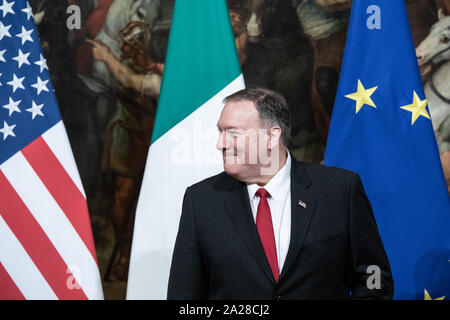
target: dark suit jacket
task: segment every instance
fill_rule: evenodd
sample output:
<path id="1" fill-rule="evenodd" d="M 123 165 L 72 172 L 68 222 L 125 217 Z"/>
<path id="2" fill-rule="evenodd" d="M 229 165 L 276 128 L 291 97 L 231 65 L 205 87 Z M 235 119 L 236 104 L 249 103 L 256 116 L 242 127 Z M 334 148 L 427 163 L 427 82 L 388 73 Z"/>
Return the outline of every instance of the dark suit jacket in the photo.
<path id="1" fill-rule="evenodd" d="M 211 177 L 188 188 L 185 194 L 178 234 L 174 250 L 168 289 L 168 299 L 376 299 L 391 299 L 393 295 L 393 281 L 388 260 L 378 232 L 372 210 L 358 175 L 349 171 L 320 165 L 300 163 L 292 159 L 291 174 L 291 236 L 289 250 L 277 284 L 274 279 L 260 241 L 252 214 L 246 185 L 224 173 Z M 380 289 L 369 289 L 366 282 L 374 273 L 366 268 L 371 265 L 380 267 Z M 300 199 L 307 204 L 306 209 L 297 204 Z"/>

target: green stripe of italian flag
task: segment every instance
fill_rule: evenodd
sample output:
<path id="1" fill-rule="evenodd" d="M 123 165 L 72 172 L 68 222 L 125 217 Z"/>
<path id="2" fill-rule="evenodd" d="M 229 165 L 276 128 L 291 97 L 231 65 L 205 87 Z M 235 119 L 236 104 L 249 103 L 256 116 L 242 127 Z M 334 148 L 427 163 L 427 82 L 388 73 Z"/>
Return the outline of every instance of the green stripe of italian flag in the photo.
<path id="1" fill-rule="evenodd" d="M 166 299 L 172 253 L 178 229 L 184 193 L 188 186 L 223 171 L 222 156 L 215 148 L 218 137 L 217 122 L 223 107 L 223 98 L 245 87 L 237 56 L 234 39 L 225 0 L 176 0 L 173 16 L 162 84 L 155 124 L 137 209 L 135 223 L 127 291 L 127 299 Z"/>

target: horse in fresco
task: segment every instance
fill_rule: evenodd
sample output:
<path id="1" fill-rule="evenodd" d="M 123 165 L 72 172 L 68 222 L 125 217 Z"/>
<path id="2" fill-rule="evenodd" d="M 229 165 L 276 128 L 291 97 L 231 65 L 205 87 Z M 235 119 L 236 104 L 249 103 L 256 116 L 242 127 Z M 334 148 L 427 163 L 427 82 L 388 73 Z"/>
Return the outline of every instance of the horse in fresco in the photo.
<path id="1" fill-rule="evenodd" d="M 449 189 L 450 191 L 450 17 L 443 14 L 442 10 L 438 10 L 438 14 L 439 20 L 431 27 L 429 35 L 420 43 L 416 50 L 416 53 L 422 76 L 424 80 L 424 88 L 429 110 L 431 115 L 433 126 L 440 152 L 444 171 Z"/>

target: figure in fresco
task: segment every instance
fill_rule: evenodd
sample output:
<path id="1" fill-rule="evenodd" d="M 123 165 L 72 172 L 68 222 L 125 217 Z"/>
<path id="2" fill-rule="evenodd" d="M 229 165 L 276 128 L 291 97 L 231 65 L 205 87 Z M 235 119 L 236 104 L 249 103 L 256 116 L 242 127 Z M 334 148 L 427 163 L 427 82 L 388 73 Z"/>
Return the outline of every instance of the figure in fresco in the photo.
<path id="1" fill-rule="evenodd" d="M 91 46 L 84 42 L 86 38 L 91 39 L 95 38 L 101 30 L 104 24 L 110 7 L 115 0 L 97 0 L 97 6 L 93 3 L 88 3 L 91 1 L 82 1 L 79 0 L 74 3 L 81 7 L 82 19 L 84 27 L 80 30 L 75 30 L 74 29 L 72 39 L 69 40 L 76 43 L 71 44 L 76 48 L 75 59 L 77 70 L 80 74 L 86 75 L 90 75 L 92 71 L 93 58 L 91 52 Z"/>
<path id="2" fill-rule="evenodd" d="M 120 55 L 120 31 L 130 22 L 135 21 L 147 23 L 152 27 L 154 22 L 160 13 L 160 0 L 99 0 L 98 5 L 86 20 L 86 26 L 84 38 L 94 39 L 103 43 L 109 47 L 112 54 L 119 58 Z M 112 111 L 114 103 L 114 96 L 115 80 L 108 67 L 101 61 L 92 61 L 90 50 L 84 41 L 77 50 L 76 62 L 79 75 L 94 100 L 90 109 L 91 114 L 95 123 L 96 135 L 104 144 L 104 133 Z"/>
<path id="3" fill-rule="evenodd" d="M 420 44 L 417 48 L 416 52 L 424 84 L 424 89 L 428 105 L 439 150 L 444 173 L 449 193 L 450 193 L 450 15 L 445 15 L 443 10 L 439 9 L 439 21 L 432 26 L 429 34 Z"/>
<path id="4" fill-rule="evenodd" d="M 330 119 L 338 84 L 340 67 L 343 55 L 347 28 L 350 15 L 351 0 L 295 0 L 296 12 L 305 33 L 311 37 L 315 52 L 314 80 L 324 108 L 327 114 L 327 118 Z M 327 126 L 326 131 L 329 131 Z"/>
<path id="5" fill-rule="evenodd" d="M 241 65 L 244 63 L 247 57 L 246 52 L 246 47 L 248 39 L 248 35 L 246 31 L 247 22 L 249 17 L 248 16 L 249 12 L 248 8 L 248 4 L 246 1 L 236 0 L 228 0 L 227 2 L 229 13 L 230 18 L 230 22 L 232 27 L 235 40 L 236 49 L 238 54 L 239 61 Z"/>
<path id="6" fill-rule="evenodd" d="M 160 13 L 160 0 L 121 0 L 119 1 L 114 1 L 109 8 L 105 21 L 97 35 L 95 36 L 95 40 L 100 41 L 108 46 L 112 52 L 116 57 L 120 55 L 120 31 L 130 22 L 136 21 L 148 23 L 152 27 L 155 21 L 158 17 Z M 98 62 L 93 62 L 92 78 L 101 79 L 107 87 L 112 87 L 114 84 L 114 79 L 111 75 L 109 70 L 104 63 Z M 103 90 L 99 90 L 101 93 Z"/>
<path id="7" fill-rule="evenodd" d="M 115 91 L 117 100 L 114 114 L 108 125 L 104 158 L 104 169 L 112 174 L 114 186 L 114 198 L 111 211 L 111 217 L 116 237 L 116 242 L 120 256 L 113 270 L 118 280 L 126 280 L 127 276 L 130 253 L 135 211 L 147 155 L 152 133 L 163 68 L 163 61 L 156 61 L 153 56 L 151 41 L 152 31 L 148 24 L 141 22 L 131 22 L 121 31 L 120 60 L 116 58 L 108 46 L 98 41 L 88 40 L 93 46 L 92 51 L 95 60 L 104 62 L 114 77 L 116 85 Z M 168 31 L 164 34 L 159 36 L 159 47 L 164 44 L 164 40 L 168 35 Z"/>
<path id="8" fill-rule="evenodd" d="M 105 83 L 115 81 L 104 62 L 94 60 L 91 51 L 91 45 L 84 40 L 89 39 L 96 39 L 108 45 L 116 57 L 120 57 L 120 37 L 119 33 L 129 21 L 139 20 L 145 22 L 144 18 L 158 16 L 158 10 L 148 11 L 154 9 L 152 4 L 159 3 L 159 0 L 69 0 L 70 4 L 74 4 L 80 7 L 83 22 L 80 30 L 70 30 L 68 42 L 74 53 L 73 62 L 76 68 L 76 72 L 70 72 L 72 77 L 70 97 L 74 97 L 77 102 L 71 101 L 69 110 L 73 113 L 64 121 L 69 124 L 69 131 L 74 132 L 74 136 L 79 137 L 73 142 L 73 147 L 87 196 L 91 215 L 105 215 L 110 201 L 108 195 L 111 182 L 108 175 L 101 174 L 102 153 L 97 150 L 104 150 L 107 127 L 113 113 L 116 99 L 114 85 L 109 86 Z M 103 74 L 99 70 L 103 70 Z"/>
<path id="9" fill-rule="evenodd" d="M 251 0 L 248 5 L 249 17 L 246 30 L 248 38 L 246 42 L 245 59 L 242 64 L 243 75 L 247 86 L 263 86 L 281 92 L 286 98 L 291 109 L 290 113 L 292 130 L 293 144 L 290 149 L 294 156 L 299 160 L 313 162 L 319 162 L 323 156 L 324 146 L 316 130 L 315 113 L 313 109 L 312 86 L 314 59 L 314 52 L 309 38 L 304 35 L 294 8 L 291 1 L 257 0 Z"/>
<path id="10" fill-rule="evenodd" d="M 86 96 L 83 86 L 77 75 L 76 64 L 77 63 L 75 50 L 85 29 L 77 30 L 68 30 L 66 23 L 68 17 L 67 10 L 68 6 L 74 4 L 79 6 L 81 10 L 81 19 L 84 23 L 95 7 L 97 1 L 91 0 L 72 0 L 62 1 L 40 0 L 30 0 L 42 45 L 44 55 L 47 61 L 52 84 L 64 122 L 75 158 L 83 183 L 89 204 L 92 204 L 92 195 L 98 186 L 102 177 L 98 166 L 93 165 L 101 160 L 96 152 L 91 151 L 99 149 L 95 136 L 95 128 L 91 111 L 88 105 L 89 97 Z M 96 211 L 91 209 L 91 213 Z"/>

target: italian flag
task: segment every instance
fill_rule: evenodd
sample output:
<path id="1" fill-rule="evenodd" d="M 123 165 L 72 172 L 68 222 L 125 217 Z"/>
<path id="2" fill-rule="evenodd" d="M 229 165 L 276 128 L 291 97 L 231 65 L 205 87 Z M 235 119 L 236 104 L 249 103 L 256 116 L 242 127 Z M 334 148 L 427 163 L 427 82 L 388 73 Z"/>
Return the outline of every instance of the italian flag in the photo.
<path id="1" fill-rule="evenodd" d="M 136 213 L 127 292 L 127 299 L 166 299 L 171 260 L 181 213 L 183 196 L 187 187 L 210 176 L 220 173 L 223 169 L 221 153 L 215 148 L 218 137 L 218 131 L 216 125 L 223 107 L 223 98 L 245 87 L 238 60 L 232 29 L 225 0 L 176 0 L 168 46 L 163 79 L 153 134 Z"/>

